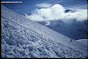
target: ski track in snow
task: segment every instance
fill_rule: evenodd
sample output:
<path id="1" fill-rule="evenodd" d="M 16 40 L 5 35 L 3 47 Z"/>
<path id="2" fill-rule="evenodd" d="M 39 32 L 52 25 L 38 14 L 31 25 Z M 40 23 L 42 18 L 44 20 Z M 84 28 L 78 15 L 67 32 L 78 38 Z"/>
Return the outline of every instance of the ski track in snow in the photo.
<path id="1" fill-rule="evenodd" d="M 86 47 L 82 44 L 63 35 L 52 30 L 39 24 L 28 19 L 23 16 L 17 14 L 13 12 L 7 8 L 3 6 L 0 7 L 2 7 L 1 10 L 1 27 L 2 25 L 1 30 L 1 56 L 4 58 L 86 58 L 87 56 L 87 48 L 84 48 Z M 72 42 L 70 41 L 72 40 Z"/>

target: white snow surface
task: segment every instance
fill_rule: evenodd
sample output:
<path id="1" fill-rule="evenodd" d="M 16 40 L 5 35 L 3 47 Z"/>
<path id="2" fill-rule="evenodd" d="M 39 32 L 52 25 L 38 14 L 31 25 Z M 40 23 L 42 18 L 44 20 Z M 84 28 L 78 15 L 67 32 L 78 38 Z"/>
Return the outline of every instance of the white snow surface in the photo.
<path id="1" fill-rule="evenodd" d="M 77 41 L 83 44 L 87 47 L 88 43 L 88 39 L 81 39 L 77 40 Z"/>
<path id="2" fill-rule="evenodd" d="M 36 22 L 34 22 L 26 18 L 25 17 L 25 16 L 20 15 L 10 10 L 2 5 L 1 6 L 1 57 L 4 58 L 86 58 L 87 56 L 87 49 L 84 44 L 81 43 L 75 40 L 73 40 L 65 36 L 50 29 Z"/>

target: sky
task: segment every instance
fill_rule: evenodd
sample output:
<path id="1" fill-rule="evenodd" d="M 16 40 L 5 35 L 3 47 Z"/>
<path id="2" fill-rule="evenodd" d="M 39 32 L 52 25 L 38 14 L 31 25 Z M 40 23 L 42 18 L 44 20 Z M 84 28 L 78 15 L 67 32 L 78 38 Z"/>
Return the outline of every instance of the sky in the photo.
<path id="1" fill-rule="evenodd" d="M 65 8 L 76 8 L 83 9 L 87 9 L 87 1 L 85 0 L 1 0 L 4 1 L 22 1 L 22 3 L 2 3 L 3 5 L 15 12 L 22 15 L 28 13 L 30 14 L 32 11 L 36 9 L 47 8 L 55 4 L 59 4 L 63 6 Z"/>

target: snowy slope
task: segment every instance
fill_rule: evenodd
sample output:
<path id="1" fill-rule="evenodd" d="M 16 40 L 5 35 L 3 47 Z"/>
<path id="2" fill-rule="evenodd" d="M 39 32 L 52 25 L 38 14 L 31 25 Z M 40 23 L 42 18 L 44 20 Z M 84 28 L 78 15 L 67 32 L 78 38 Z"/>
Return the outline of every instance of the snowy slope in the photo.
<path id="1" fill-rule="evenodd" d="M 12 11 L 2 5 L 1 6 L 1 56 L 4 58 L 70 58 L 68 57 L 73 58 L 86 58 L 87 56 L 87 48 L 84 48 L 86 47 L 82 44 L 65 36 L 50 29 L 28 19 L 23 16 L 20 15 L 15 13 L 15 12 Z"/>
<path id="2" fill-rule="evenodd" d="M 77 41 L 83 44 L 87 47 L 88 41 L 88 39 L 81 39 L 77 40 Z"/>

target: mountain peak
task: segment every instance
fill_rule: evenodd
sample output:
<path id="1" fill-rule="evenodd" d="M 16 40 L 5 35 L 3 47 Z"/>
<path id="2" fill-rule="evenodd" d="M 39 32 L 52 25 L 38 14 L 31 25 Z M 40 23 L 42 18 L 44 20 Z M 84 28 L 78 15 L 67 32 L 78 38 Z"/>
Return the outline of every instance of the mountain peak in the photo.
<path id="1" fill-rule="evenodd" d="M 73 13 L 79 10 L 76 10 L 66 9 L 65 12 L 66 13 L 70 12 Z"/>

